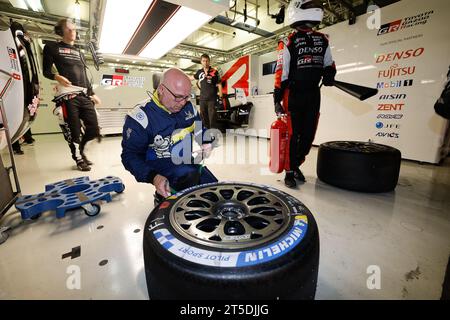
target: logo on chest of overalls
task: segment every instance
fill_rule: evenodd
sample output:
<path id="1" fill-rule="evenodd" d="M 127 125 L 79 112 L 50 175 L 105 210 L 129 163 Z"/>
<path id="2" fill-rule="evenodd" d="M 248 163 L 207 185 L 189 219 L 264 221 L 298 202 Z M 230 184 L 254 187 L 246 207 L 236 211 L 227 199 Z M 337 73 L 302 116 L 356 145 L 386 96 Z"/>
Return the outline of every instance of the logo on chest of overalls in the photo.
<path id="1" fill-rule="evenodd" d="M 170 158 L 171 156 L 170 150 L 171 144 L 171 137 L 169 136 L 163 138 L 161 135 L 156 135 L 154 138 L 154 143 L 149 145 L 155 152 L 157 158 Z"/>
<path id="2" fill-rule="evenodd" d="M 313 54 L 322 53 L 323 51 L 323 47 L 306 47 L 304 48 L 300 48 L 298 52 L 299 55 L 306 54 Z"/>
<path id="3" fill-rule="evenodd" d="M 189 110 L 190 111 L 185 112 L 185 121 L 192 119 L 196 116 Z"/>

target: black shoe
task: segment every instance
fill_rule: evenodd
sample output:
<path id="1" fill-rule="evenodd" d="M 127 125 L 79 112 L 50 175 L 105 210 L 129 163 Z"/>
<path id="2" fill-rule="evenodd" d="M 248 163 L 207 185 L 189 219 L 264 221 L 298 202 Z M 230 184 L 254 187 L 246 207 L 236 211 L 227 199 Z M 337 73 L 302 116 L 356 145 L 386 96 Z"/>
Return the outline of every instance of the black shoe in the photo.
<path id="1" fill-rule="evenodd" d="M 90 160 L 89 161 L 85 155 L 82 155 L 82 158 L 85 163 L 90 166 L 93 165 L 93 161 L 92 163 Z"/>
<path id="2" fill-rule="evenodd" d="M 32 139 L 26 140 L 25 139 L 24 144 L 30 145 L 34 145 L 35 139 L 31 138 Z"/>
<path id="3" fill-rule="evenodd" d="M 294 178 L 302 182 L 306 182 L 305 176 L 303 174 L 299 168 L 295 168 L 297 169 L 294 169 Z"/>
<path id="4" fill-rule="evenodd" d="M 296 183 L 294 176 L 294 174 L 291 170 L 291 172 L 286 172 L 286 174 L 284 180 L 285 185 L 289 188 L 295 188 L 297 184 Z"/>
<path id="5" fill-rule="evenodd" d="M 14 154 L 21 155 L 25 154 L 24 153 L 24 151 L 20 149 L 16 149 L 18 150 L 13 150 Z"/>
<path id="6" fill-rule="evenodd" d="M 166 199 L 161 195 L 159 193 L 155 192 L 154 197 L 154 207 L 156 207 Z"/>
<path id="7" fill-rule="evenodd" d="M 80 160 L 76 162 L 77 166 L 77 169 L 81 171 L 90 171 L 91 169 L 89 165 L 84 162 L 84 160 Z"/>

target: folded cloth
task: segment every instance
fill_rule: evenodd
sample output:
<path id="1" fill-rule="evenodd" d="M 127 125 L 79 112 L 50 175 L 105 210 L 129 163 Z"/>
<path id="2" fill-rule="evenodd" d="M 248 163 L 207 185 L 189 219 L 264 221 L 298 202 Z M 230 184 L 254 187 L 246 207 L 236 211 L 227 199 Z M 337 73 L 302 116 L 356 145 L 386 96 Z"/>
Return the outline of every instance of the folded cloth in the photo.
<path id="1" fill-rule="evenodd" d="M 70 85 L 72 86 L 65 86 L 58 84 L 56 87 L 56 93 L 53 101 L 55 101 L 70 95 L 77 95 L 82 93 L 87 94 L 87 89 L 82 87 L 76 86 Z"/>

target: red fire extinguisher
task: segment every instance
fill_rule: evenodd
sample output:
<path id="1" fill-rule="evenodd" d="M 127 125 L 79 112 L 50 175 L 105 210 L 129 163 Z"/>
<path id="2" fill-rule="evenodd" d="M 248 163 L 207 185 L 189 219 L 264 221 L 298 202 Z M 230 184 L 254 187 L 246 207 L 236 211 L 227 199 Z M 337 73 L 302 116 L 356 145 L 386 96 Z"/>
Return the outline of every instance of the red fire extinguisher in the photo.
<path id="1" fill-rule="evenodd" d="M 270 130 L 270 160 L 269 167 L 271 172 L 276 173 L 280 173 L 284 170 L 289 170 L 289 141 L 291 132 L 290 127 L 290 115 L 280 115 L 277 120 L 272 123 Z"/>

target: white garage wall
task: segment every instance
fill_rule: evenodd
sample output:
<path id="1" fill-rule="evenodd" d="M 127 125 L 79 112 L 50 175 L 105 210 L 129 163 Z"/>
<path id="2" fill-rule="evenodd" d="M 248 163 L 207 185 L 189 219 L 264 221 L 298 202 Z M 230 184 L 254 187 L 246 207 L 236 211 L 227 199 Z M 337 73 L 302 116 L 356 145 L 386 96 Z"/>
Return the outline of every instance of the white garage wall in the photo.
<path id="1" fill-rule="evenodd" d="M 379 29 L 368 29 L 367 22 L 372 14 L 358 17 L 356 24 L 350 25 L 345 22 L 326 28 L 320 31 L 329 35 L 333 56 L 338 68 L 336 79 L 369 87 L 376 87 L 380 82 L 395 83 L 401 80 L 402 87 L 380 88 L 377 95 L 365 101 L 361 102 L 336 88 L 322 88 L 321 119 L 314 144 L 337 140 L 353 140 L 366 141 L 370 140 L 398 148 L 402 153 L 403 158 L 433 163 L 439 162 L 448 122 L 435 114 L 433 107 L 443 88 L 450 61 L 450 30 L 447 25 L 450 14 L 450 2 L 438 0 L 423 1 L 419 0 L 410 0 L 399 2 L 381 9 L 381 26 L 400 20 L 402 24 L 409 17 L 417 17 L 408 20 L 422 23 L 377 36 Z M 262 76 L 262 64 L 276 59 L 276 52 L 259 57 L 258 70 L 258 86 L 260 95 L 273 90 L 274 75 Z M 413 74 L 402 76 L 396 75 L 389 79 L 388 70 L 409 67 Z M 266 106 L 259 112 L 267 112 L 263 118 L 274 118 L 273 107 Z M 399 115 L 403 118 L 397 120 L 378 119 L 380 115 Z M 383 96 L 406 94 L 406 99 L 379 99 Z M 413 80 L 412 86 L 403 87 L 404 80 Z M 265 104 L 272 104 L 271 99 L 260 99 Z M 254 129 L 265 129 L 258 123 L 254 123 Z M 378 108 L 397 109 L 386 111 Z"/>

